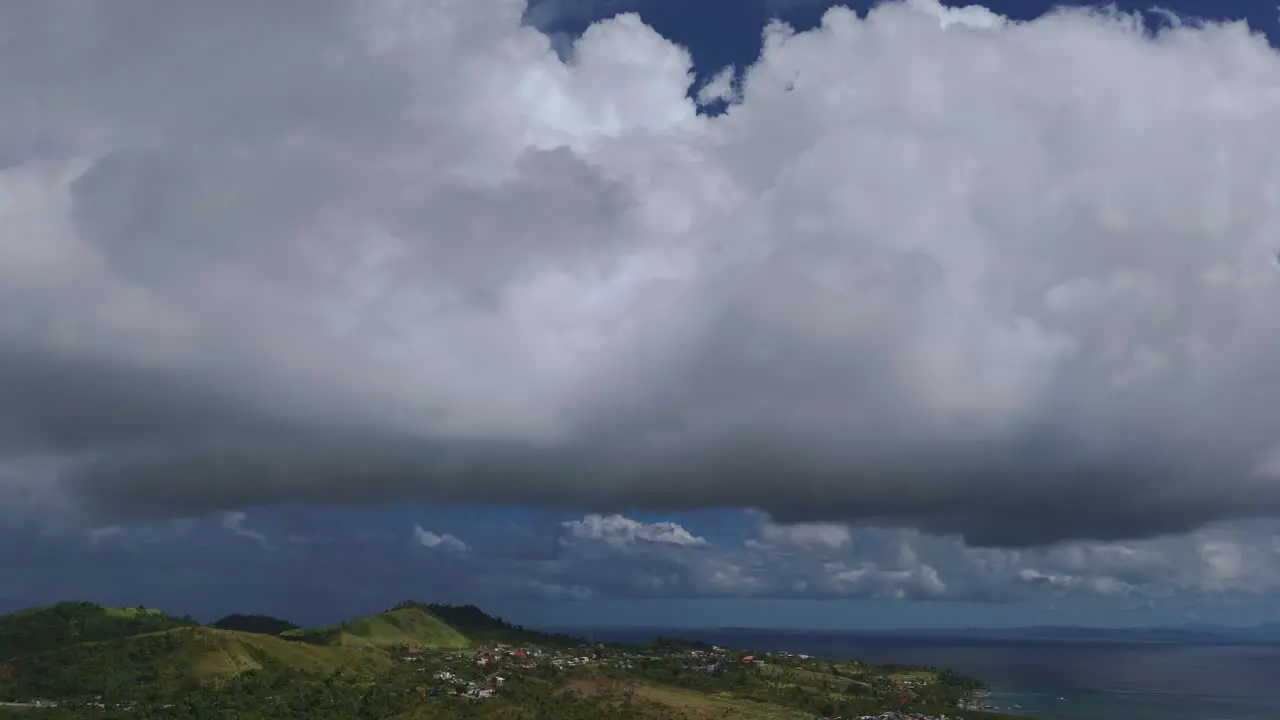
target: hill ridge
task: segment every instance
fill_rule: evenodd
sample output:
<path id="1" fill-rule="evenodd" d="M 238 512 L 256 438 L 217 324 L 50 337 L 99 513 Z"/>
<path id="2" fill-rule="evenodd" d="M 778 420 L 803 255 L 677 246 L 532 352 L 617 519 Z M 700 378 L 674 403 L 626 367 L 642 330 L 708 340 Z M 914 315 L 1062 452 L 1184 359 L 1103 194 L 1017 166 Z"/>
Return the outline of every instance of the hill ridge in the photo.
<path id="1" fill-rule="evenodd" d="M 50 697 L 145 694 L 150 687 L 169 692 L 176 688 L 188 690 L 248 673 L 288 676 L 296 674 L 323 677 L 345 668 L 357 671 L 390 667 L 393 661 L 384 653 L 364 652 L 293 642 L 273 636 L 196 625 L 168 629 L 121 638 L 91 641 L 11 658 L 5 678 L 0 679 L 0 700 L 18 700 L 17 694 Z"/>
<path id="2" fill-rule="evenodd" d="M 409 646 L 427 649 L 464 649 L 472 646 L 471 640 L 461 632 L 428 611 L 416 606 L 394 608 L 372 615 L 355 618 L 344 622 L 317 628 L 304 628 L 282 632 L 281 637 L 320 645 L 383 648 Z"/>
<path id="3" fill-rule="evenodd" d="M 180 618 L 145 606 L 127 607 L 111 607 L 83 601 L 65 601 L 48 605 L 27 608 L 0 616 L 0 659 L 51 650 L 80 643 L 124 638 L 161 630 L 199 625 L 188 617 Z"/>
<path id="4" fill-rule="evenodd" d="M 250 614 L 234 613 L 223 617 L 209 625 L 210 627 L 254 633 L 272 635 L 279 635 L 288 631 L 301 629 L 301 626 L 286 620 L 263 614 Z"/>

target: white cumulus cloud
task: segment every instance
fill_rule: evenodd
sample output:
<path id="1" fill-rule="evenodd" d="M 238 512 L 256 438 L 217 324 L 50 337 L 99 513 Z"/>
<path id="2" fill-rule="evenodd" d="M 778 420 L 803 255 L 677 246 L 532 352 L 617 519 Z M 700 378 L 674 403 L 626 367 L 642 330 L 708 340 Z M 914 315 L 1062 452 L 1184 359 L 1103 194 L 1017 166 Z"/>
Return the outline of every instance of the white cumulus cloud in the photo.
<path id="1" fill-rule="evenodd" d="M 423 528 L 419 525 L 415 524 L 413 528 L 413 538 L 424 547 L 431 549 L 451 550 L 457 552 L 466 551 L 466 544 L 453 535 L 447 533 L 439 534 Z"/>
<path id="2" fill-rule="evenodd" d="M 562 522 L 561 526 L 573 540 L 597 540 L 619 548 L 631 547 L 639 543 L 650 543 L 680 546 L 699 546 L 708 544 L 705 539 L 692 534 L 678 523 L 667 521 L 647 523 L 616 514 L 605 516 L 590 513 L 579 520 Z"/>

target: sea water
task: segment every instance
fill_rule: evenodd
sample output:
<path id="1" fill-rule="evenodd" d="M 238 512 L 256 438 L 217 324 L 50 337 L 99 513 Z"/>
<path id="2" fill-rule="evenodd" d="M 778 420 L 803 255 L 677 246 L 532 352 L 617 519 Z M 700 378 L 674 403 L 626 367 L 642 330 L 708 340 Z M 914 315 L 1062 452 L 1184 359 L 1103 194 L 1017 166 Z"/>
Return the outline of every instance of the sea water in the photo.
<path id="1" fill-rule="evenodd" d="M 1239 698 L 1192 697 L 1159 693 L 1092 692 L 1066 691 L 1066 695 L 1056 695 L 1051 692 L 1020 692 L 1005 691 L 994 693 L 987 701 L 1004 712 L 1027 715 L 1045 720 L 1277 720 L 1280 716 L 1275 706 Z"/>

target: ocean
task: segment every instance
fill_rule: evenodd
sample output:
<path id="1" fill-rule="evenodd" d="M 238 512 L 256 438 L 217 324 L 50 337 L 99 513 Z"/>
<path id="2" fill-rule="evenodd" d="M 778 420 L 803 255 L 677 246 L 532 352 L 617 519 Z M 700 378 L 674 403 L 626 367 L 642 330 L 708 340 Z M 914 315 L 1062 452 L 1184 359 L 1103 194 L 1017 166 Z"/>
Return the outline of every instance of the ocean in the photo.
<path id="1" fill-rule="evenodd" d="M 994 689 L 987 703 L 1003 710 L 1047 720 L 1280 720 L 1280 646 L 1000 639 L 952 639 L 939 637 L 872 635 L 849 633 L 788 632 L 737 630 L 641 630 L 629 628 L 565 631 L 598 639 L 638 643 L 659 635 L 695 639 L 726 646 L 763 650 L 784 650 L 824 657 L 947 667 L 980 679 Z"/>

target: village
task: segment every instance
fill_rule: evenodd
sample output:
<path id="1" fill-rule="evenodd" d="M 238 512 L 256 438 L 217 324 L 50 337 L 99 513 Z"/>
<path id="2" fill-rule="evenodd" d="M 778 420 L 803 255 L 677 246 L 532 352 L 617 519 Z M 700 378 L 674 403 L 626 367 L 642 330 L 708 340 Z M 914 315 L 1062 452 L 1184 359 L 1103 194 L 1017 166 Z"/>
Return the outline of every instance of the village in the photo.
<path id="1" fill-rule="evenodd" d="M 496 645 L 465 652 L 423 652 L 412 646 L 400 648 L 402 662 L 423 664 L 421 671 L 433 670 L 432 679 L 439 683 L 429 691 L 432 696 L 450 694 L 482 699 L 493 697 L 509 678 L 524 672 L 555 672 L 587 667 L 632 670 L 638 663 L 677 660 L 684 671 L 702 673 L 720 672 L 724 663 L 764 666 L 767 660 L 753 655 L 734 654 L 725 649 L 716 647 L 709 651 L 694 649 L 671 652 L 638 649 L 624 650 L 599 644 L 573 648 L 519 647 Z"/>
<path id="2" fill-rule="evenodd" d="M 543 677 L 575 670 L 626 671 L 630 674 L 643 667 L 659 665 L 682 675 L 716 675 L 732 670 L 753 669 L 764 672 L 778 665 L 792 665 L 814 659 L 808 655 L 788 652 L 746 653 L 716 646 L 690 647 L 680 645 L 622 646 L 598 644 L 569 647 L 519 646 L 497 644 L 467 651 L 425 652 L 411 646 L 400 647 L 397 653 L 403 663 L 417 665 L 417 671 L 430 675 L 431 683 L 424 693 L 429 697 L 458 696 L 481 700 L 497 697 L 525 676 Z M 814 716 L 823 720 L 960 720 L 958 716 L 900 711 L 888 711 L 866 715 L 840 715 Z M 885 690 L 902 694 L 904 701 L 914 696 L 916 690 L 927 683 L 923 679 L 878 677 Z M 976 702 L 971 699 L 958 703 L 958 710 L 978 709 Z M 873 683 L 857 683 L 872 690 Z"/>

